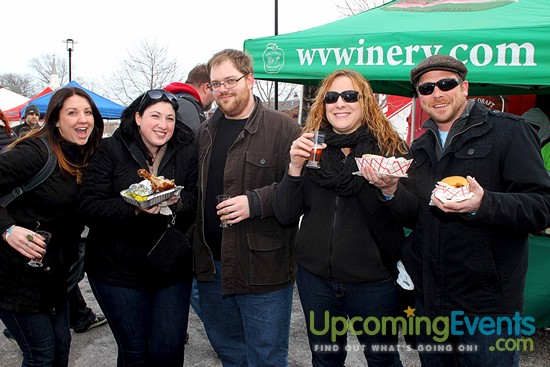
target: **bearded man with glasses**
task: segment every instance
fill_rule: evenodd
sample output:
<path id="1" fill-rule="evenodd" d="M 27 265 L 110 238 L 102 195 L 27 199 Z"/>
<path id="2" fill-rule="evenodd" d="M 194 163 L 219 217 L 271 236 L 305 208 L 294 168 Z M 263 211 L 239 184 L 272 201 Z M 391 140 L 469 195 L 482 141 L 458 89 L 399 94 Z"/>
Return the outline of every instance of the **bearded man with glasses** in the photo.
<path id="1" fill-rule="evenodd" d="M 288 152 L 292 142 L 300 133 L 299 125 L 287 115 L 264 107 L 260 99 L 253 94 L 254 76 L 251 56 L 244 52 L 230 49 L 218 52 L 207 63 L 211 81 L 209 87 L 212 91 L 218 108 L 211 117 L 197 128 L 196 139 L 199 149 L 199 203 L 194 242 L 194 260 L 203 322 L 209 339 L 224 366 L 287 366 L 292 297 L 296 268 L 293 246 L 297 223 L 287 226 L 280 224 L 274 216 L 272 204 L 274 190 L 289 164 Z M 218 204 L 215 197 L 227 193 L 231 198 Z M 220 228 L 220 220 L 228 223 L 230 227 Z"/>
<path id="2" fill-rule="evenodd" d="M 468 99 L 467 67 L 455 58 L 442 54 L 427 58 L 410 71 L 411 82 L 416 88 L 421 107 L 430 117 L 422 126 L 428 130 L 411 145 L 414 161 L 408 173 L 410 178 L 402 180 L 365 173 L 384 194 L 393 197 L 385 202 L 395 213 L 408 221 L 413 229 L 403 253 L 403 262 L 414 283 L 416 292 L 416 316 L 449 318 L 450 336 L 444 343 L 444 352 L 420 350 L 421 345 L 438 346 L 437 337 L 425 327 L 417 338 L 422 366 L 518 366 L 518 351 L 500 349 L 497 342 L 534 333 L 533 318 L 523 314 L 525 284 L 528 261 L 529 234 L 548 228 L 550 215 L 550 179 L 544 167 L 536 133 L 521 117 L 488 109 L 480 102 Z M 449 176 L 462 176 L 467 179 L 469 194 L 456 200 L 443 200 L 433 194 L 436 183 Z M 460 348 L 474 348 L 468 352 Z"/>

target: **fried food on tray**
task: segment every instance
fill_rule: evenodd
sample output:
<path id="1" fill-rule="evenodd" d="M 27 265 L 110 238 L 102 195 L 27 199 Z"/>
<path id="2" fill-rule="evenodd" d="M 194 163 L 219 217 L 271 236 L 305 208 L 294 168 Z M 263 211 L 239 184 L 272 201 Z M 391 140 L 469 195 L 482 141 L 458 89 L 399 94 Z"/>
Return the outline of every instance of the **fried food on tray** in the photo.
<path id="1" fill-rule="evenodd" d="M 161 192 L 170 189 L 174 188 L 175 186 L 174 180 L 168 180 L 161 176 L 157 176 L 153 175 L 145 169 L 139 169 L 137 172 L 139 176 L 150 181 L 152 188 L 153 192 Z"/>

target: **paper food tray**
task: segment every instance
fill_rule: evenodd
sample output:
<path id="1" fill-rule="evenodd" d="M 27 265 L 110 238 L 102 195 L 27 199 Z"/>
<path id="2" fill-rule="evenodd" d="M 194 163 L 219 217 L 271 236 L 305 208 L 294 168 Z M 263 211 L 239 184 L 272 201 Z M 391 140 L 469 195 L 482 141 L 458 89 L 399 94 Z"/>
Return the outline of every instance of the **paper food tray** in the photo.
<path id="1" fill-rule="evenodd" d="M 124 200 L 128 203 L 141 208 L 147 208 L 160 203 L 168 199 L 173 196 L 179 195 L 184 186 L 176 186 L 175 188 L 164 191 L 159 193 L 153 194 L 148 196 L 146 200 L 140 201 L 137 200 L 131 196 L 130 196 L 125 193 L 129 190 L 124 190 L 120 192 L 120 194 Z"/>
<path id="2" fill-rule="evenodd" d="M 364 157 L 359 158 L 357 157 L 355 158 L 357 166 L 359 170 L 363 167 L 368 166 L 372 167 L 377 173 L 389 175 L 396 177 L 408 177 L 407 172 L 413 160 L 399 159 L 392 157 L 389 158 L 380 156 L 371 156 L 373 157 L 363 158 Z"/>
<path id="3" fill-rule="evenodd" d="M 464 200 L 469 198 L 470 193 L 468 185 L 457 188 L 449 185 L 443 182 L 437 182 L 433 192 L 439 199 L 443 198 L 449 201 L 459 201 Z"/>

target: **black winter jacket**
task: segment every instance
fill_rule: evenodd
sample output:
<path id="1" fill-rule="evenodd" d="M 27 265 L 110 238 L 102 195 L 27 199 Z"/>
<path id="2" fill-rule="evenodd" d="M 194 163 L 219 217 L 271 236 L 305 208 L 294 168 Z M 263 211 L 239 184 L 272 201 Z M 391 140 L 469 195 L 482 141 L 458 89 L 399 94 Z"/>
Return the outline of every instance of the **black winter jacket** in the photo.
<path id="1" fill-rule="evenodd" d="M 78 188 L 75 177 L 62 175 L 57 166 L 51 176 L 40 185 L 17 198 L 5 208 L 0 207 L 0 234 L 13 224 L 33 230 L 39 229 L 47 231 L 52 234 L 44 260 L 44 268 L 33 268 L 26 265 L 29 260 L 0 238 L 0 308 L 11 311 L 36 313 L 53 312 L 67 302 L 67 284 L 69 269 L 78 259 L 78 249 L 80 238 L 84 225 L 78 214 Z M 28 139 L 7 152 L 0 154 L 0 197 L 33 177 L 46 164 L 48 153 L 43 143 L 38 139 Z M 79 162 L 78 147 L 74 144 L 66 142 L 61 145 L 64 153 L 72 162 Z"/>
<path id="2" fill-rule="evenodd" d="M 4 122 L 0 120 L 0 153 L 4 148 L 4 147 L 8 145 L 14 141 L 17 137 L 17 136 L 12 130 L 11 135 L 12 136 L 8 136 L 8 134 L 5 128 Z"/>
<path id="3" fill-rule="evenodd" d="M 394 197 L 386 204 L 414 224 L 414 231 L 409 237 L 410 245 L 404 249 L 403 261 L 430 316 L 445 315 L 456 309 L 471 314 L 510 314 L 523 311 L 524 289 L 528 258 L 528 233 L 548 228 L 550 218 L 550 179 L 543 165 L 536 132 L 519 117 L 486 109 L 480 102 L 470 102 L 469 110 L 455 122 L 439 160 L 435 150 L 439 137 L 435 124 L 429 120 L 426 125 L 431 128 L 413 143 L 412 150 L 414 157 L 405 186 L 399 185 Z M 445 213 L 429 204 L 431 193 L 437 181 L 450 175 L 473 176 L 485 191 L 476 215 Z"/>
<path id="4" fill-rule="evenodd" d="M 135 214 L 135 207 L 122 199 L 120 192 L 126 189 L 132 184 L 144 180 L 136 174 L 139 168 L 148 169 L 145 156 L 135 143 L 125 143 L 118 129 L 111 137 L 104 139 L 87 170 L 81 196 L 80 208 L 90 230 L 87 238 L 85 260 L 85 270 L 89 275 L 108 283 L 119 286 L 137 289 L 158 289 L 182 280 L 191 276 L 191 255 L 173 271 L 166 275 L 147 261 L 147 255 L 167 226 L 167 221 L 172 217 L 159 214 L 155 215 L 144 213 Z M 197 193 L 197 154 L 196 147 L 191 140 L 184 143 L 173 144 L 171 139 L 158 169 L 158 175 L 175 180 L 176 185 L 185 187 L 180 193 L 181 211 L 177 213 L 176 227 L 185 233 L 195 220 Z"/>
<path id="5" fill-rule="evenodd" d="M 309 169 L 304 168 L 300 177 L 286 175 L 275 191 L 274 208 L 277 219 L 286 224 L 297 220 L 303 214 L 296 240 L 296 255 L 298 264 L 306 269 L 324 279 L 347 283 L 365 283 L 385 280 L 396 275 L 396 267 L 399 256 L 401 244 L 405 237 L 403 227 L 384 204 L 377 198 L 377 189 L 371 185 L 365 184 L 357 196 L 349 197 L 338 196 L 335 192 L 318 186 L 310 179 Z M 350 155 L 345 159 L 355 159 Z M 381 154 L 377 151 L 369 153 Z"/>

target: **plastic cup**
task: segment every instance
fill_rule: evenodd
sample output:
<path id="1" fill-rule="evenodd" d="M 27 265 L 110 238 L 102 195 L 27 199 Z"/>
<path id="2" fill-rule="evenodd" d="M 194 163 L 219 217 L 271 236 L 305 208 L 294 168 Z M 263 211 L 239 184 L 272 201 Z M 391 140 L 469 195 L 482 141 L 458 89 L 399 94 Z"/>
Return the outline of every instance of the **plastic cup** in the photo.
<path id="1" fill-rule="evenodd" d="M 217 202 L 218 204 L 222 202 L 231 198 L 231 196 L 226 194 L 223 194 L 216 196 Z M 228 221 L 220 221 L 220 222 L 219 226 L 222 228 L 227 228 L 231 226 L 232 225 L 226 222 Z"/>
<path id="2" fill-rule="evenodd" d="M 323 149 L 323 145 L 325 138 L 325 132 L 315 131 L 312 140 L 314 142 L 314 146 L 312 150 L 308 161 L 306 167 L 310 168 L 319 169 L 320 167 L 320 161 Z"/>
<path id="3" fill-rule="evenodd" d="M 42 261 L 45 255 L 45 252 L 43 256 L 39 258 L 31 259 L 27 264 L 32 267 L 42 267 L 43 265 Z M 46 249 L 52 235 L 48 232 L 40 230 L 36 230 L 35 233 L 43 237 L 46 244 Z"/>

